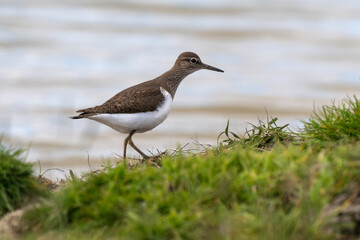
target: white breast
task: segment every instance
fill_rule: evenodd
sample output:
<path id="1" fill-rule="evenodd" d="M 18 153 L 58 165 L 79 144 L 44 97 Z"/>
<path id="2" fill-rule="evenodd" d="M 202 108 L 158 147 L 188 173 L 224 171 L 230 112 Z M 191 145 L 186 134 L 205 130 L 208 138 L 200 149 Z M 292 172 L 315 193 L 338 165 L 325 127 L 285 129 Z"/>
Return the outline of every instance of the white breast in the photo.
<path id="1" fill-rule="evenodd" d="M 100 114 L 89 117 L 89 119 L 102 123 L 108 126 L 121 133 L 129 133 L 133 130 L 136 130 L 137 133 L 140 133 L 148 131 L 154 128 L 164 121 L 170 112 L 172 102 L 172 98 L 169 92 L 164 89 L 160 87 L 161 92 L 164 96 L 164 100 L 162 104 L 158 107 L 156 111 L 140 113 L 134 113 L 104 114 Z"/>

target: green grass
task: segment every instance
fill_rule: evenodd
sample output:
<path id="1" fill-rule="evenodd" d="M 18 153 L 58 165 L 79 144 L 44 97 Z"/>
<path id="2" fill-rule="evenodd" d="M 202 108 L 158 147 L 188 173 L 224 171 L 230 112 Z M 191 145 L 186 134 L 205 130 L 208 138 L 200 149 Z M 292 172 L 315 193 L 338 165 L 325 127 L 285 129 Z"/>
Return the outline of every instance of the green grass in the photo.
<path id="1" fill-rule="evenodd" d="M 337 141 L 360 141 L 360 105 L 359 101 L 356 96 L 345 98 L 338 106 L 334 103 L 330 106 L 322 106 L 322 108 L 314 112 L 313 116 L 304 124 L 304 138 L 308 139 L 312 139 L 316 140 L 320 142 Z"/>
<path id="2" fill-rule="evenodd" d="M 360 163 L 360 144 L 341 146 L 316 150 L 307 146 L 284 146 L 276 143 L 272 151 L 258 152 L 248 148 L 236 147 L 227 152 L 210 151 L 207 156 L 181 157 L 174 159 L 168 158 L 162 159 L 162 169 L 144 166 L 131 170 L 121 165 L 98 174 L 92 175 L 82 181 L 73 181 L 62 191 L 46 202 L 39 208 L 28 214 L 28 219 L 34 226 L 47 230 L 60 228 L 61 235 L 73 231 L 82 231 L 86 237 L 88 231 L 98 230 L 108 232 L 122 239 L 322 239 L 327 236 L 322 229 L 328 219 L 320 213 L 328 205 L 335 195 L 345 190 L 348 183 L 356 181 L 360 171 L 352 166 Z"/>
<path id="3" fill-rule="evenodd" d="M 0 217 L 6 213 L 14 210 L 22 206 L 30 200 L 34 196 L 40 193 L 38 184 L 33 176 L 33 168 L 32 164 L 25 163 L 23 157 L 23 150 L 17 149 L 11 149 L 7 148 L 2 144 L 0 139 Z"/>
<path id="4" fill-rule="evenodd" d="M 225 130 L 218 135 L 218 142 L 220 138 L 223 134 L 226 138 L 219 143 L 220 147 L 230 148 L 235 145 L 240 145 L 244 147 L 254 148 L 259 150 L 263 150 L 270 149 L 277 143 L 288 143 L 296 141 L 296 135 L 292 132 L 287 129 L 288 124 L 281 126 L 277 125 L 278 118 L 274 118 L 268 119 L 266 123 L 260 120 L 258 125 L 250 124 L 251 128 L 246 130 L 245 133 L 240 136 L 237 134 L 229 130 L 229 120 L 227 123 Z"/>
<path id="5" fill-rule="evenodd" d="M 313 114 L 298 134 L 287 130 L 287 125 L 277 126 L 277 117 L 253 126 L 242 135 L 231 132 L 229 128 L 229 122 L 220 137 L 226 137 L 218 146 L 195 156 L 182 153 L 161 159 L 161 169 L 151 165 L 141 164 L 130 168 L 124 164 L 113 167 L 107 167 L 102 171 L 79 178 L 72 174 L 66 186 L 60 191 L 42 199 L 39 205 L 27 212 L 23 220 L 30 230 L 24 235 L 25 239 L 36 239 L 40 236 L 44 239 L 212 239 L 276 240 L 329 239 L 347 239 L 348 236 L 340 235 L 342 226 L 332 225 L 331 220 L 337 212 L 326 213 L 325 209 L 333 202 L 335 197 L 360 185 L 360 160 L 359 101 L 355 97 L 346 99 L 340 106 L 325 106 Z M 8 155 L 19 156 L 20 152 L 7 149 Z"/>

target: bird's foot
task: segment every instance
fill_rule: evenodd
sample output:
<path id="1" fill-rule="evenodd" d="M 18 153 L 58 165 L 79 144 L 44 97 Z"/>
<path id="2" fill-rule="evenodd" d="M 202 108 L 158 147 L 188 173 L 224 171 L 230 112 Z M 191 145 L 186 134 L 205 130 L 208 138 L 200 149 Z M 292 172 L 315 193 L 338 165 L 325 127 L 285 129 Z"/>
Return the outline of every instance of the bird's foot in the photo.
<path id="1" fill-rule="evenodd" d="M 159 152 L 158 154 L 150 156 L 142 156 L 143 158 L 143 162 L 145 161 L 150 165 L 154 165 L 158 167 L 159 167 L 161 159 L 166 155 L 166 151 L 162 152 Z"/>

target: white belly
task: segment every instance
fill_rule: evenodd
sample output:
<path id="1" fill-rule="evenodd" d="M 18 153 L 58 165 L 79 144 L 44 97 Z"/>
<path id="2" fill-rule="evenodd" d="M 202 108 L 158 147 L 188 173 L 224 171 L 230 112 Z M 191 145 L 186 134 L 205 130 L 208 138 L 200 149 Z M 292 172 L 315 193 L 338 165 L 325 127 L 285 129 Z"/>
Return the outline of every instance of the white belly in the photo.
<path id="1" fill-rule="evenodd" d="M 161 91 L 164 97 L 164 101 L 161 106 L 160 105 L 156 111 L 140 113 L 130 113 L 108 114 L 100 114 L 89 117 L 89 119 L 102 123 L 108 126 L 121 133 L 129 133 L 134 130 L 138 133 L 146 132 L 154 128 L 164 121 L 170 112 L 171 109 L 172 99 L 171 95 L 165 90 L 161 87 Z"/>

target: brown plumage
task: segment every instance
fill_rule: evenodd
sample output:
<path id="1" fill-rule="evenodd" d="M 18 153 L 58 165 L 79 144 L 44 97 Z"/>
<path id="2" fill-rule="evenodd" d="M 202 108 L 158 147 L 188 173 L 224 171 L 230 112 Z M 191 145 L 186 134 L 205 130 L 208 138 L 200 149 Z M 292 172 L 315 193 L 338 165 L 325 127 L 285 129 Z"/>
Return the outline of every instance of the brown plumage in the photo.
<path id="1" fill-rule="evenodd" d="M 198 55 L 192 52 L 185 52 L 180 54 L 172 68 L 160 76 L 152 80 L 144 82 L 126 89 L 120 92 L 101 105 L 89 108 L 78 110 L 80 114 L 71 118 L 75 119 L 88 118 L 105 124 L 117 130 L 119 125 L 121 129 L 125 128 L 128 135 L 124 142 L 124 159 L 126 156 L 126 147 L 128 143 L 145 158 L 148 157 L 134 145 L 131 138 L 134 133 L 138 130 L 128 126 L 137 125 L 131 123 L 139 123 L 145 126 L 150 123 L 141 123 L 144 121 L 150 120 L 154 117 L 148 117 L 144 120 L 133 122 L 136 120 L 131 120 L 130 125 L 128 119 L 126 125 L 118 120 L 114 121 L 115 120 L 108 115 L 115 116 L 114 114 L 131 114 L 151 112 L 155 112 L 165 101 L 163 90 L 172 96 L 171 97 L 173 100 L 178 86 L 185 77 L 194 72 L 201 69 L 206 69 L 220 72 L 224 72 L 222 70 L 203 63 L 202 62 Z M 155 118 L 156 125 L 143 129 L 140 132 L 148 131 L 162 122 L 167 117 L 168 111 L 165 117 L 158 124 Z M 100 116 L 107 116 L 104 118 L 97 118 Z M 157 114 L 149 116 L 156 116 Z M 170 105 L 168 109 L 170 111 Z"/>
<path id="2" fill-rule="evenodd" d="M 155 111 L 158 105 L 161 104 L 164 98 L 160 90 L 160 85 L 156 84 L 152 81 L 149 81 L 133 86 L 122 91 L 117 94 L 101 105 L 89 108 L 78 110 L 81 114 L 71 118 L 75 119 L 84 118 L 98 114 L 104 113 L 108 113 L 112 114 L 117 113 L 137 113 L 142 112 Z"/>

